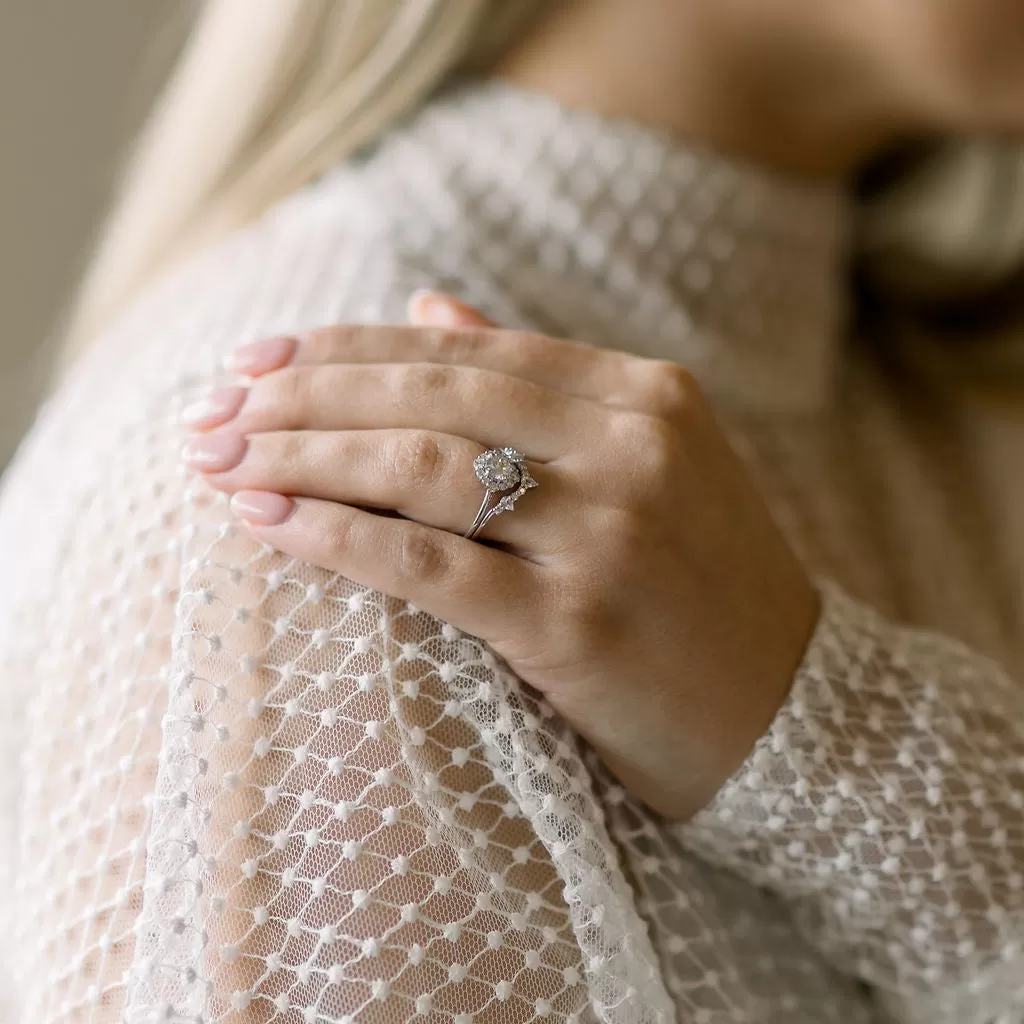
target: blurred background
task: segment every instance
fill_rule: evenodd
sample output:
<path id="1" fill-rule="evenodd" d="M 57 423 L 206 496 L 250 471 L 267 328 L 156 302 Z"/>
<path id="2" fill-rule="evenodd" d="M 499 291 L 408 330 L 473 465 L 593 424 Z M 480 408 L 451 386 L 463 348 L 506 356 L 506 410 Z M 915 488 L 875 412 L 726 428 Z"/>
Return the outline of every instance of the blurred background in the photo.
<path id="1" fill-rule="evenodd" d="M 0 471 L 32 416 L 46 381 L 56 333 L 88 254 L 130 142 L 171 65 L 186 34 L 192 5 L 186 0 L 0 0 L 0 122 L 5 132 L 0 153 L 0 359 Z"/>

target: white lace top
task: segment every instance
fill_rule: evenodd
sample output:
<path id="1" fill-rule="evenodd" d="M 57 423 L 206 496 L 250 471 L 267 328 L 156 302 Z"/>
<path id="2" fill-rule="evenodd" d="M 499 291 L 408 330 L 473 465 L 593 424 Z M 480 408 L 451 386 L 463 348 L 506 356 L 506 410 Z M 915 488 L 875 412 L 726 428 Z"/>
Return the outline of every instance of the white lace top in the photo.
<path id="1" fill-rule="evenodd" d="M 949 346 L 901 332 L 843 341 L 843 201 L 831 190 L 789 181 L 498 85 L 465 87 L 430 106 L 360 163 L 337 171 L 161 284 L 102 339 L 48 404 L 7 477 L 0 507 L 0 685 L 2 689 L 2 991 L 9 1021 L 47 1022 L 531 1022 L 1016 1022 L 1024 1021 L 1024 754 L 1020 392 L 998 406 L 982 399 Z M 569 729 L 478 642 L 414 608 L 258 546 L 234 526 L 223 501 L 181 468 L 179 409 L 219 377 L 223 354 L 246 340 L 334 321 L 402 321 L 408 293 L 427 285 L 454 292 L 502 323 L 679 360 L 694 368 L 824 594 L 823 615 L 786 704 L 743 768 L 686 828 L 660 821 L 618 788 Z"/>

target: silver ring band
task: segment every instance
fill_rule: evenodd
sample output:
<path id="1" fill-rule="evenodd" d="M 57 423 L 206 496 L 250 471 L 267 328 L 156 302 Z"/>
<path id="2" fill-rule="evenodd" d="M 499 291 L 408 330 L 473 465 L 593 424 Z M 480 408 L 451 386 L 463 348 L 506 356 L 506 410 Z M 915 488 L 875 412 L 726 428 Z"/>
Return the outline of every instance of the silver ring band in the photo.
<path id="1" fill-rule="evenodd" d="M 525 456 L 512 447 L 488 449 L 474 459 L 473 466 L 477 479 L 485 486 L 485 495 L 473 523 L 463 536 L 468 539 L 474 539 L 490 521 L 497 516 L 512 510 L 520 497 L 529 489 L 538 486 L 526 466 Z"/>

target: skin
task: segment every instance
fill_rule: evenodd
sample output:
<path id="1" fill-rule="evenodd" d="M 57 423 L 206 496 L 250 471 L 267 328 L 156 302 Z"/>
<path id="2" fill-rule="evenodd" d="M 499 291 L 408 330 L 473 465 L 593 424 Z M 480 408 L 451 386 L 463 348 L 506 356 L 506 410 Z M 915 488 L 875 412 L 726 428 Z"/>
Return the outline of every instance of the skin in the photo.
<path id="1" fill-rule="evenodd" d="M 448 297 L 427 295 L 412 301 L 413 327 L 329 327 L 299 338 L 275 338 L 237 351 L 231 367 L 251 380 L 248 387 L 216 391 L 185 417 L 195 432 L 185 459 L 215 487 L 233 494 L 232 507 L 258 538 L 285 552 L 401 598 L 483 639 L 593 744 L 627 787 L 661 814 L 684 820 L 701 808 L 740 766 L 782 705 L 818 618 L 817 592 L 769 513 L 692 377 L 682 366 L 497 328 Z M 819 177 L 844 177 L 880 147 L 903 135 L 951 131 L 1024 132 L 1024 4 L 1016 0 L 867 0 L 858 4 L 796 0 L 591 0 L 557 6 L 505 60 L 496 73 L 533 90 L 792 172 Z M 486 528 L 486 544 L 461 538 L 482 496 L 468 465 L 485 446 L 511 443 L 525 451 L 539 486 Z"/>
<path id="2" fill-rule="evenodd" d="M 537 23 L 529 37 L 507 55 L 497 73 L 521 85 L 556 96 L 564 104 L 631 119 L 682 139 L 699 139 L 724 152 L 800 174 L 840 177 L 856 169 L 881 147 L 904 135 L 985 133 L 1024 134 L 1024 3 L 1017 0 L 716 0 L 585 0 L 553 5 L 551 15 Z"/>

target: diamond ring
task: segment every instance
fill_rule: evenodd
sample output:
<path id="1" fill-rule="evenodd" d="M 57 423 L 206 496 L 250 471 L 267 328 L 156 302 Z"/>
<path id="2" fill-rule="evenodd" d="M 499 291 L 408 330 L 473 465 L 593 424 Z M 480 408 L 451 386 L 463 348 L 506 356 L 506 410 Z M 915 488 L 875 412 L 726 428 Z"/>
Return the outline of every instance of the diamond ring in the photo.
<path id="1" fill-rule="evenodd" d="M 486 489 L 480 508 L 471 526 L 463 536 L 468 539 L 474 538 L 491 519 L 514 508 L 516 501 L 529 489 L 537 486 L 526 465 L 525 456 L 512 447 L 488 449 L 474 459 L 473 466 L 476 476 Z"/>

